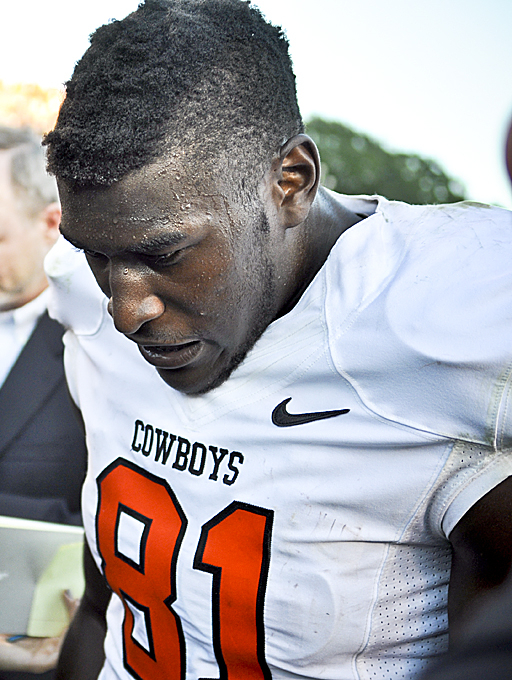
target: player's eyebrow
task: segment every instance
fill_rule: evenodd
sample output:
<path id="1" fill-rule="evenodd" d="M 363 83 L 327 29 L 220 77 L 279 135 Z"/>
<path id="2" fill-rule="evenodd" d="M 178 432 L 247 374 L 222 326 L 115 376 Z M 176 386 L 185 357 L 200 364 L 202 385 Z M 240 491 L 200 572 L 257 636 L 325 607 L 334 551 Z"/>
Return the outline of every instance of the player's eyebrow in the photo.
<path id="1" fill-rule="evenodd" d="M 143 255 L 150 255 L 165 248 L 174 247 L 182 243 L 188 236 L 180 231 L 169 231 L 150 237 L 143 237 L 140 243 L 135 243 L 124 250 L 131 253 Z M 64 233 L 61 227 L 60 230 L 65 239 L 73 246 L 79 250 L 87 251 L 94 250 L 83 244 L 78 240 Z"/>
<path id="2" fill-rule="evenodd" d="M 180 231 L 171 231 L 163 233 L 148 238 L 144 236 L 140 243 L 136 244 L 126 249 L 130 252 L 144 255 L 146 254 L 150 254 L 163 248 L 174 247 L 186 240 L 187 235 Z"/>

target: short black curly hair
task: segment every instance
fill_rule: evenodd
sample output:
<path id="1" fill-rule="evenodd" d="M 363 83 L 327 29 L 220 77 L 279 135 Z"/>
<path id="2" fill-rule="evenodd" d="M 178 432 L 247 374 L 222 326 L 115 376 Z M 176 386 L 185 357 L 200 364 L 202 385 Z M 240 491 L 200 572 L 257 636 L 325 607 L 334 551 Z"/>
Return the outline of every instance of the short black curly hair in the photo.
<path id="1" fill-rule="evenodd" d="M 244 191 L 257 184 L 266 165 L 287 139 L 304 130 L 296 98 L 295 80 L 286 39 L 281 29 L 266 22 L 259 10 L 245 0 L 146 0 L 127 18 L 101 26 L 91 37 L 91 45 L 77 65 L 69 82 L 55 129 L 45 137 L 44 144 L 48 146 L 48 170 L 73 188 L 109 186 L 133 170 L 139 169 L 175 149 L 185 150 L 188 157 L 203 163 L 209 158 L 225 158 L 234 179 Z"/>

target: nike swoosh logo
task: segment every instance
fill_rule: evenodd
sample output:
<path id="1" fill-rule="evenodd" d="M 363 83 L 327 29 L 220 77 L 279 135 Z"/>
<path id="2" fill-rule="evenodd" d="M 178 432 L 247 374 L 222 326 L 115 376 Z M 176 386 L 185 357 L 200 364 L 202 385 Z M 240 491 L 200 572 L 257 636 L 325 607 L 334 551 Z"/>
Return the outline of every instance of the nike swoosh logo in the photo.
<path id="1" fill-rule="evenodd" d="M 350 409 L 315 412 L 295 414 L 289 413 L 286 408 L 287 404 L 291 401 L 292 397 L 286 399 L 276 406 L 272 413 L 272 423 L 278 427 L 288 427 L 308 423 L 319 420 L 326 419 L 349 413 Z"/>

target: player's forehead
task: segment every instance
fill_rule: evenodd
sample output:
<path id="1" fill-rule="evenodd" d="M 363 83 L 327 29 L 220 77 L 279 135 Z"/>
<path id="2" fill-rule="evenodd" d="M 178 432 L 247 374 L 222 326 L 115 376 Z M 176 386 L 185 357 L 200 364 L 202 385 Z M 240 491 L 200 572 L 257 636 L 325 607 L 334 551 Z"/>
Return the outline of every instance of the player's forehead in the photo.
<path id="1" fill-rule="evenodd" d="M 159 235 L 176 236 L 177 241 L 185 234 L 209 223 L 225 223 L 221 216 L 226 214 L 226 198 L 214 181 L 202 177 L 173 160 L 163 160 L 131 173 L 119 181 L 106 188 L 91 188 L 79 189 L 69 188 L 64 182 L 58 182 L 62 206 L 61 232 L 73 243 L 83 248 L 100 249 L 99 245 L 113 249 L 124 248 L 127 244 L 152 240 Z"/>

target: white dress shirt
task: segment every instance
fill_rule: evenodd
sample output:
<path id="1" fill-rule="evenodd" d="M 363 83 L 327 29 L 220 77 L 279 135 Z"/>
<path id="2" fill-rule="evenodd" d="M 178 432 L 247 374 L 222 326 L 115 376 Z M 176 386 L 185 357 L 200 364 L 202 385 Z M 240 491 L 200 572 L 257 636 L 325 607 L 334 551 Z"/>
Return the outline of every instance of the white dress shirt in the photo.
<path id="1" fill-rule="evenodd" d="M 43 314 L 47 307 L 49 292 L 47 288 L 38 297 L 21 307 L 12 310 L 0 311 L 0 387 L 2 386 L 33 331 L 39 318 Z"/>

